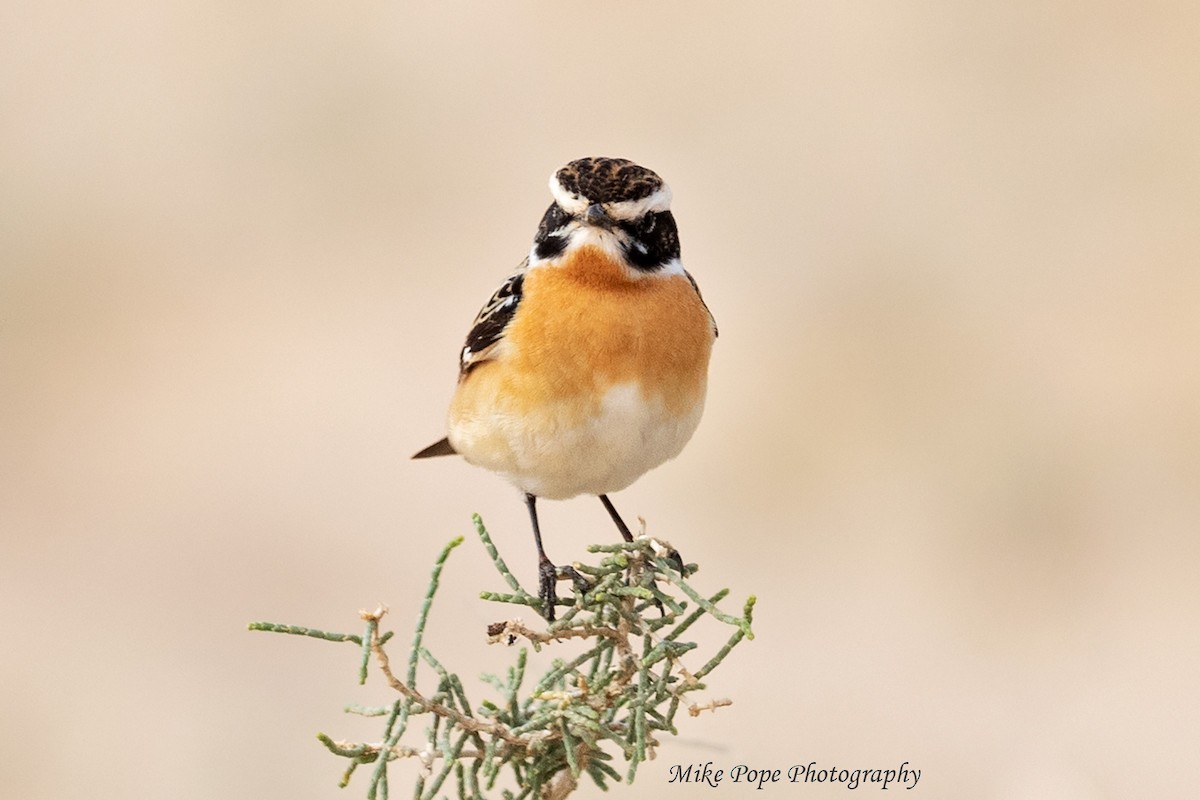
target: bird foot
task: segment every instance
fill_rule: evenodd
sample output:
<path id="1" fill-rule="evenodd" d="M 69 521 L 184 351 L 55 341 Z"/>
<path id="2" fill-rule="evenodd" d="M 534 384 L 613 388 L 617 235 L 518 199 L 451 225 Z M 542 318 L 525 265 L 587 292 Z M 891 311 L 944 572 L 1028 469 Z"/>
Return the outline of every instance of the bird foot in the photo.
<path id="1" fill-rule="evenodd" d="M 663 559 L 674 568 L 682 578 L 686 576 L 685 566 L 681 556 L 678 551 L 668 544 L 659 539 L 650 539 L 651 543 L 657 556 Z M 656 596 L 654 603 L 659 611 L 661 616 L 666 616 L 666 611 L 662 602 Z M 650 583 L 654 584 L 653 579 Z"/>
<path id="2" fill-rule="evenodd" d="M 547 559 L 542 559 L 539 564 L 539 596 L 543 605 L 542 615 L 549 622 L 553 622 L 555 618 L 555 608 L 557 601 L 556 585 L 557 579 L 557 568 Z"/>
<path id="3" fill-rule="evenodd" d="M 592 589 L 593 584 L 590 582 L 574 568 L 570 566 L 563 566 L 558 569 L 559 577 L 570 577 L 577 592 L 582 596 Z"/>
<path id="4" fill-rule="evenodd" d="M 549 622 L 553 622 L 555 618 L 555 607 L 557 602 L 556 582 L 563 578 L 570 578 L 576 590 L 580 595 L 584 594 L 592 588 L 592 584 L 574 568 L 570 566 L 557 567 L 547 559 L 539 563 L 539 597 L 543 603 L 543 617 Z"/>
<path id="5" fill-rule="evenodd" d="M 685 569 L 685 565 L 679 552 L 670 543 L 658 538 L 646 537 L 648 540 L 656 556 L 665 560 L 678 571 L 681 577 L 686 577 L 687 573 Z"/>

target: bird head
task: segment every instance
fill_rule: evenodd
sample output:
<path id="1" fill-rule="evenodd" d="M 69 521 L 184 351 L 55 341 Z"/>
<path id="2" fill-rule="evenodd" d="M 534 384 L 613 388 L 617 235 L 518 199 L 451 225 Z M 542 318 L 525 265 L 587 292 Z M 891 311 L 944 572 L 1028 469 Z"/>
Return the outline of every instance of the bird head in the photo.
<path id="1" fill-rule="evenodd" d="M 623 262 L 635 273 L 654 273 L 678 264 L 680 252 L 677 228 L 670 210 L 671 190 L 656 173 L 624 158 L 589 157 L 572 161 L 551 175 L 549 185 L 554 200 L 542 218 L 530 257 L 531 264 L 560 258 L 574 248 L 586 245 L 596 246 Z"/>

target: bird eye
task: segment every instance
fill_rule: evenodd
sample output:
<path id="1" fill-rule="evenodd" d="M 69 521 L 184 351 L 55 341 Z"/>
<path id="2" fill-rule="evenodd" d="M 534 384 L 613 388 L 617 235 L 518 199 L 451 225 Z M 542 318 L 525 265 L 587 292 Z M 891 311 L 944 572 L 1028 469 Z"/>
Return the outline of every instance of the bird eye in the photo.
<path id="1" fill-rule="evenodd" d="M 648 214 L 639 222 L 639 233 L 643 235 L 651 233 L 654 229 L 656 224 L 657 219 L 657 214 Z"/>

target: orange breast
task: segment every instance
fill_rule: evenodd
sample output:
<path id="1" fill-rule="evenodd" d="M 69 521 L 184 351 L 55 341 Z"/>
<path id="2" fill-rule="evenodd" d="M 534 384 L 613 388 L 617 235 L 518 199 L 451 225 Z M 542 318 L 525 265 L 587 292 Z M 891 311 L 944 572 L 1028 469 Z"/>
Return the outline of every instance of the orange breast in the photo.
<path id="1" fill-rule="evenodd" d="M 565 264 L 529 270 L 524 283 L 524 295 L 517 316 L 505 336 L 511 344 L 504 370 L 510 398 L 519 405 L 588 398 L 596 402 L 612 384 L 637 382 L 647 399 L 659 399 L 670 412 L 684 414 L 702 398 L 714 335 L 710 315 L 684 275 L 629 277 L 624 268 L 596 248 L 581 248 Z"/>

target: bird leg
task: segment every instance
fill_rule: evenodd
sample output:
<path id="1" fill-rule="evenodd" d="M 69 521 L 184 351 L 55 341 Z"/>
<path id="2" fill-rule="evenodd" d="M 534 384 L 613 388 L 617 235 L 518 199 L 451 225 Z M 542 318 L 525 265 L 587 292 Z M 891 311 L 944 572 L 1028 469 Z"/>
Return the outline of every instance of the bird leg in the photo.
<path id="1" fill-rule="evenodd" d="M 585 593 L 592 587 L 579 572 L 570 566 L 556 567 L 544 552 L 536 510 L 536 496 L 526 492 L 525 497 L 530 516 L 539 562 L 539 597 L 544 604 L 543 617 L 550 622 L 555 621 L 555 608 L 557 600 L 556 584 L 560 574 L 571 578 L 580 594 Z"/>
<path id="2" fill-rule="evenodd" d="M 539 561 L 539 597 L 544 604 L 543 615 L 548 621 L 554 621 L 555 615 L 557 570 L 544 551 L 536 509 L 536 496 L 530 493 L 525 493 L 526 503 L 529 513 Z"/>
<path id="3" fill-rule="evenodd" d="M 629 529 L 620 516 L 614 506 L 605 494 L 600 494 L 599 498 L 612 519 L 617 526 L 625 541 L 628 542 L 633 542 L 633 537 Z"/>
<path id="4" fill-rule="evenodd" d="M 621 533 L 626 542 L 633 542 L 633 537 L 628 527 L 622 519 L 612 503 L 605 494 L 597 495 Z M 680 555 L 677 550 L 670 548 L 666 555 L 666 560 L 670 562 L 683 577 L 684 574 L 684 564 Z M 661 602 L 655 598 L 655 603 L 661 614 L 665 615 L 665 610 Z"/>
<path id="5" fill-rule="evenodd" d="M 633 542 L 633 537 L 629 529 L 620 516 L 612 503 L 607 496 L 602 494 L 599 498 L 606 509 L 617 526 L 626 542 Z M 677 570 L 681 576 L 684 575 L 684 564 L 680 555 L 674 548 L 670 548 L 665 557 Z"/>

